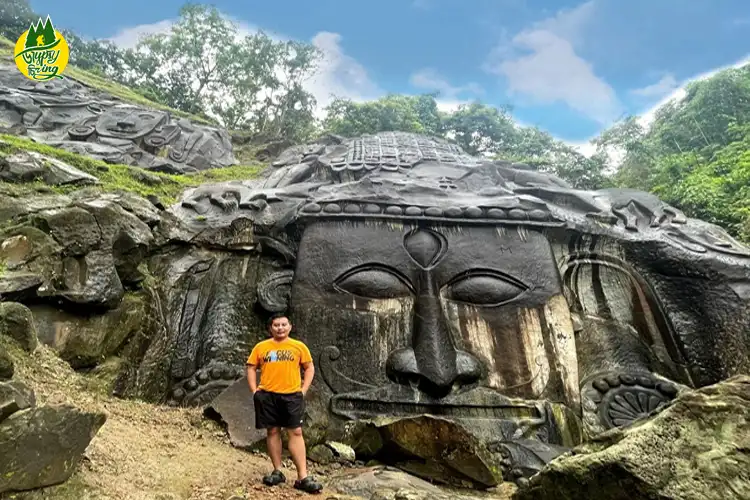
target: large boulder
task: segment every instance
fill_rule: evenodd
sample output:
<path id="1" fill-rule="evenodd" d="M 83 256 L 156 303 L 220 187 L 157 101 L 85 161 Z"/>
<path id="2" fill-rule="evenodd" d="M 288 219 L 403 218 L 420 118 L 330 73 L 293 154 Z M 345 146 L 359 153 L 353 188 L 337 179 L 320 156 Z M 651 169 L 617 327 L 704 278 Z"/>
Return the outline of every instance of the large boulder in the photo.
<path id="1" fill-rule="evenodd" d="M 265 430 L 255 428 L 254 400 L 245 376 L 231 385 L 215 398 L 205 410 L 206 415 L 224 424 L 226 428 L 232 445 L 240 449 L 250 450 L 255 449 L 264 444 L 266 436 Z"/>
<path id="2" fill-rule="evenodd" d="M 99 183 L 97 178 L 78 169 L 60 160 L 32 151 L 22 151 L 4 157 L 0 156 L 0 181 L 16 183 L 30 182 L 40 180 L 50 185 L 90 185 Z M 1 146 L 4 141 L 0 141 Z"/>
<path id="3" fill-rule="evenodd" d="M 711 386 L 684 393 L 650 420 L 640 420 L 628 428 L 612 430 L 599 436 L 591 442 L 550 463 L 546 469 L 531 478 L 529 485 L 518 492 L 513 500 L 738 500 L 750 498 L 750 382 L 750 376 L 741 375 Z"/>
<path id="4" fill-rule="evenodd" d="M 492 492 L 473 492 L 465 490 L 451 490 L 441 488 L 427 481 L 410 475 L 397 469 L 385 466 L 373 466 L 357 470 L 340 473 L 333 476 L 326 480 L 326 491 L 330 498 L 354 498 L 372 500 L 498 500 L 510 498 L 510 494 L 515 490 L 515 486 L 508 483 L 502 485 Z M 335 494 L 344 495 L 340 497 Z"/>
<path id="5" fill-rule="evenodd" d="M 380 428 L 385 443 L 384 454 L 393 457 L 394 465 L 418 476 L 437 482 L 459 486 L 487 488 L 501 484 L 503 480 L 501 457 L 489 451 L 484 443 L 462 426 L 451 420 L 425 415 L 414 417 L 390 419 L 384 420 Z"/>
<path id="6" fill-rule="evenodd" d="M 5 335 L 12 338 L 19 343 L 22 348 L 28 352 L 34 351 L 38 344 L 37 333 L 32 313 L 29 308 L 22 304 L 13 302 L 0 303 L 0 335 Z"/>
<path id="7" fill-rule="evenodd" d="M 103 413 L 85 412 L 69 406 L 44 406 L 24 409 L 15 412 L 0 423 L 0 470 L 0 493 L 30 490 L 62 483 L 69 479 L 77 467 L 85 450 L 107 418 Z"/>

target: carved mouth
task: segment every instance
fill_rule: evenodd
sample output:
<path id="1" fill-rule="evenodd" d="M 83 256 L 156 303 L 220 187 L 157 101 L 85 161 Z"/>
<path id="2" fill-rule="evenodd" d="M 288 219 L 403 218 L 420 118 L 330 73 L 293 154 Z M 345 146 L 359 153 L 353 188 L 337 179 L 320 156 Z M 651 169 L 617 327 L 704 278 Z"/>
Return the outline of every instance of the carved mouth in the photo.
<path id="1" fill-rule="evenodd" d="M 409 387 L 392 385 L 373 390 L 335 395 L 331 400 L 331 409 L 334 414 L 351 419 L 374 419 L 380 417 L 405 417 L 424 414 L 461 419 L 479 419 L 521 421 L 543 423 L 545 412 L 540 402 L 511 399 L 485 388 L 477 388 L 470 391 L 438 399 L 429 398 Z"/>

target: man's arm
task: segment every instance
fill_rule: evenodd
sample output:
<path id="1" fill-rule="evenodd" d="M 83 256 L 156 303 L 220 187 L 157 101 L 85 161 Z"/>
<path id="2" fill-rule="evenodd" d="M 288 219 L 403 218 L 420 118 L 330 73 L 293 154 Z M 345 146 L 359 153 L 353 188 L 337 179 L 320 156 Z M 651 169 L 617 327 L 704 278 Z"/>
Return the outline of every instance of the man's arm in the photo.
<path id="1" fill-rule="evenodd" d="M 302 363 L 301 365 L 304 371 L 303 381 L 301 390 L 303 394 L 307 395 L 306 394 L 313 380 L 315 371 L 314 366 L 312 362 L 308 362 L 306 363 Z"/>
<path id="2" fill-rule="evenodd" d="M 257 391 L 257 374 L 256 369 L 257 369 L 256 365 L 248 364 L 247 363 L 246 368 L 247 378 L 250 389 L 254 395 Z"/>

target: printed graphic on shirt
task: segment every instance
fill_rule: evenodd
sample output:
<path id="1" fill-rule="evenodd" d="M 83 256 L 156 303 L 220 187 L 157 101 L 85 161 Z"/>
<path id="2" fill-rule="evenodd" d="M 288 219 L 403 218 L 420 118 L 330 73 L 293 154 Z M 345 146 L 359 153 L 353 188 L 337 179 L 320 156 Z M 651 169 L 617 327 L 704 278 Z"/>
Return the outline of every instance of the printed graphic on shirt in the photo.
<path id="1" fill-rule="evenodd" d="M 294 352 L 289 350 L 274 350 L 268 352 L 263 358 L 263 362 L 278 362 L 289 361 L 294 362 L 295 360 Z"/>

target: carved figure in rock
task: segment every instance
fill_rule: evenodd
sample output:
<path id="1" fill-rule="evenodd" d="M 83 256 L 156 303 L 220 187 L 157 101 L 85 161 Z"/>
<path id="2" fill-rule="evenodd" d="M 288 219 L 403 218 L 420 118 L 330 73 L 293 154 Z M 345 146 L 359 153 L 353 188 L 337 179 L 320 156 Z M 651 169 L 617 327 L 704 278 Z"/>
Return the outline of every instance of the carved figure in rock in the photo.
<path id="1" fill-rule="evenodd" d="M 221 129 L 198 125 L 186 119 L 174 117 L 167 112 L 123 103 L 108 95 L 96 91 L 70 78 L 38 82 L 29 81 L 12 65 L 0 63 L 0 129 L 9 130 L 18 135 L 24 135 L 43 143 L 112 163 L 126 164 L 164 172 L 185 173 L 236 164 L 228 132 Z"/>
<path id="2" fill-rule="evenodd" d="M 551 447 L 570 447 L 596 432 L 631 423 L 669 402 L 682 388 L 704 386 L 750 368 L 750 252 L 719 227 L 687 217 L 650 194 L 629 190 L 580 191 L 572 188 L 560 179 L 524 166 L 475 158 L 444 141 L 407 133 L 383 133 L 352 139 L 328 137 L 319 143 L 288 149 L 263 181 L 205 185 L 189 192 L 175 210 L 205 241 L 231 246 L 239 228 L 251 225 L 256 250 L 276 258 L 275 270 L 258 284 L 258 303 L 270 312 L 288 308 L 301 338 L 310 347 L 322 376 L 315 383 L 331 419 L 367 419 L 428 413 L 458 420 L 513 462 L 547 461 Z"/>

